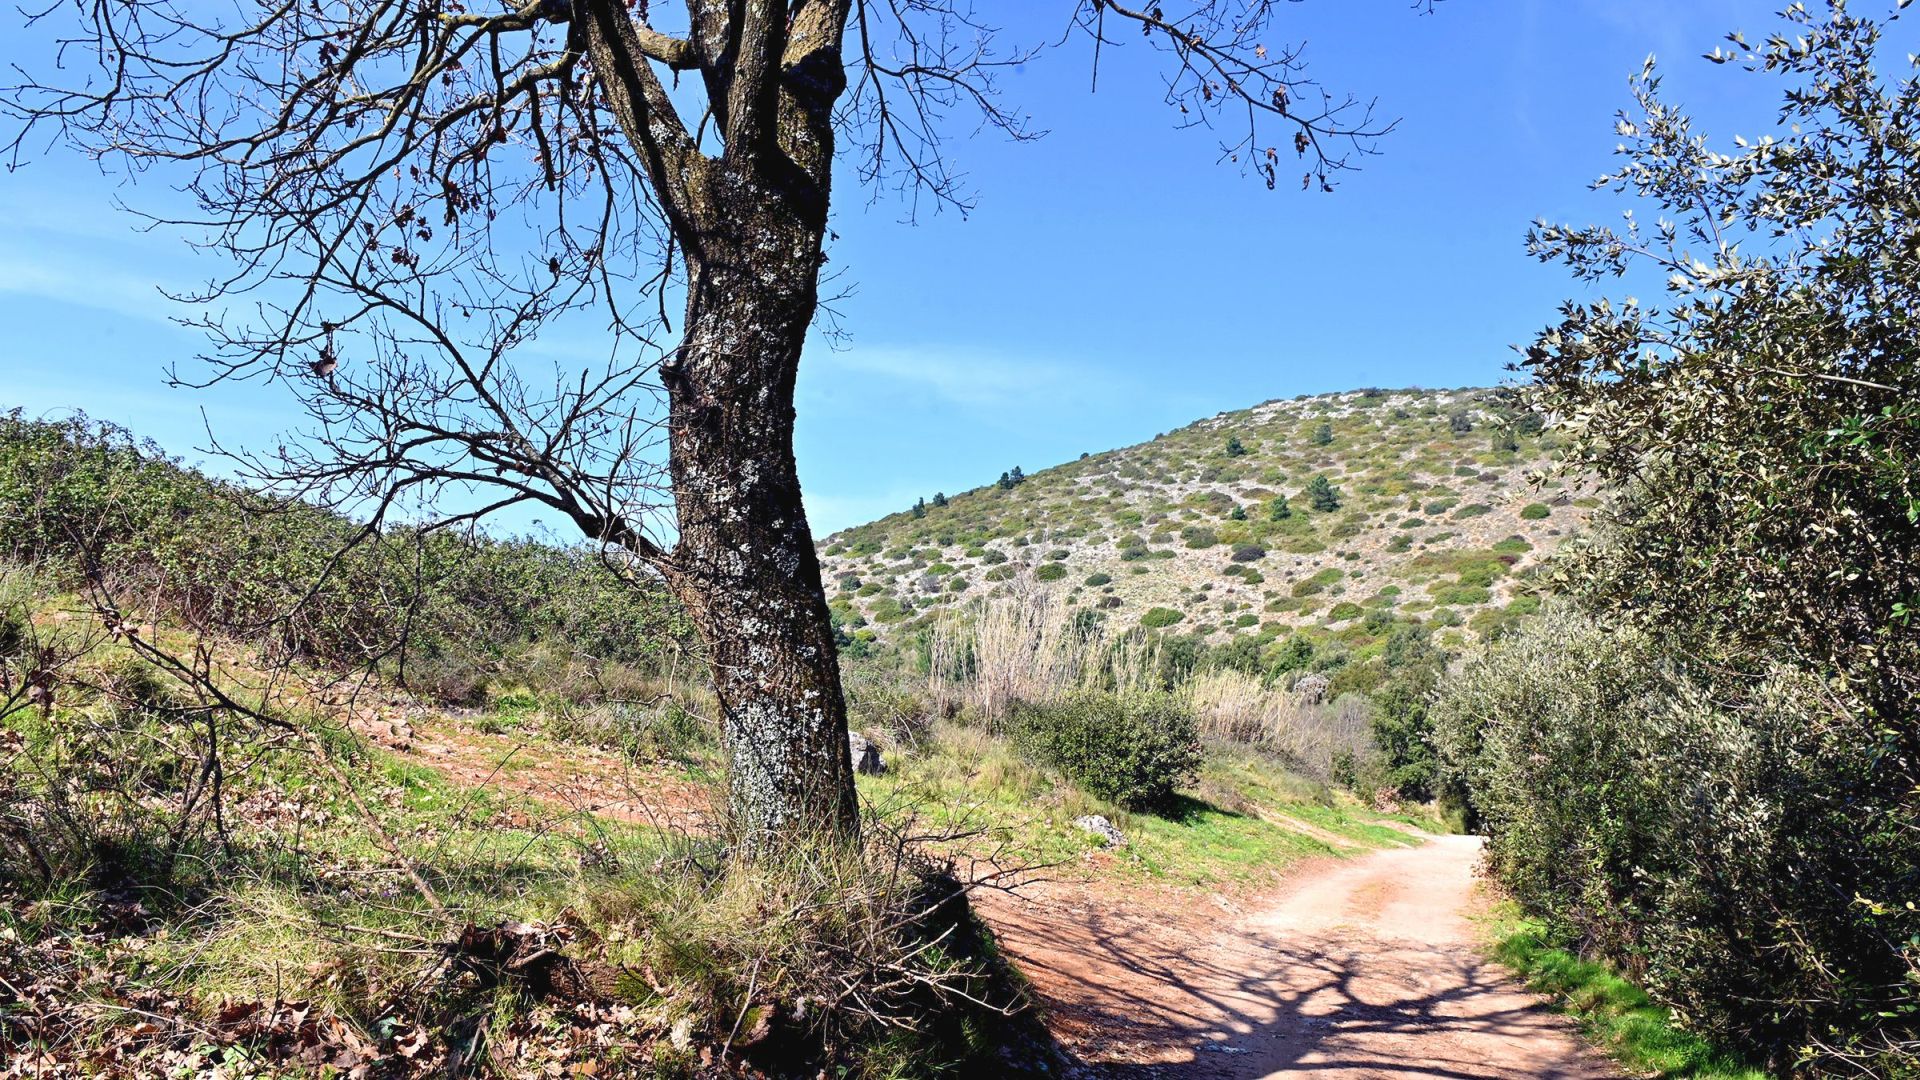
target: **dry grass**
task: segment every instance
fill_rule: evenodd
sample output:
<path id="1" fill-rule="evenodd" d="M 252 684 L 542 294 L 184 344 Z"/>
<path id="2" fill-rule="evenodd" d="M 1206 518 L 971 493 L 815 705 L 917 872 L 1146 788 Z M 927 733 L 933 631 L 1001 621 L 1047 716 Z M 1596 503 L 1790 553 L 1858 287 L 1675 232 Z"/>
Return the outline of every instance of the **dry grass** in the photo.
<path id="1" fill-rule="evenodd" d="M 1340 754 L 1362 757 L 1371 747 L 1369 712 L 1365 703 L 1350 697 L 1323 704 L 1236 670 L 1211 670 L 1195 674 L 1182 688 L 1207 740 L 1255 746 L 1277 753 L 1324 779 Z"/>
<path id="2" fill-rule="evenodd" d="M 932 635 L 929 692 L 940 713 L 968 712 L 994 727 L 1020 703 L 1050 703 L 1076 690 L 1095 689 L 1126 691 L 1150 688 L 1159 668 L 1158 640 L 1137 631 L 1112 638 L 1076 622 L 1068 606 L 1045 591 L 1022 591 L 981 601 L 949 614 L 935 625 Z"/>

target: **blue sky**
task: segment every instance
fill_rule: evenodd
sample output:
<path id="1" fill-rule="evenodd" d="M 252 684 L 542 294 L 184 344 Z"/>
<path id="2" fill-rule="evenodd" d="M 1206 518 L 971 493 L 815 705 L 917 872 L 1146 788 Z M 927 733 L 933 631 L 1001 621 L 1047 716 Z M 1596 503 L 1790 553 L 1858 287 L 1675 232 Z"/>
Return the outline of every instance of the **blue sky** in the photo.
<path id="1" fill-rule="evenodd" d="M 971 215 L 941 214 L 903 225 L 903 205 L 841 183 L 832 252 L 843 341 L 816 340 L 802 368 L 798 452 L 814 528 L 822 534 L 905 506 L 917 496 L 978 486 L 1016 463 L 1029 471 L 1270 398 L 1372 385 L 1454 386 L 1498 382 L 1513 353 L 1576 288 L 1559 270 L 1526 259 L 1521 236 L 1534 217 L 1613 220 L 1619 204 L 1585 189 L 1611 162 L 1613 113 L 1628 102 L 1627 78 L 1650 52 L 1661 56 L 1671 96 L 1694 107 L 1715 136 L 1759 133 L 1772 120 L 1775 89 L 1765 81 L 1697 59 L 1733 28 L 1757 37 L 1772 26 L 1773 0 L 1450 0 L 1423 17 L 1405 0 L 1312 0 L 1284 7 L 1276 40 L 1306 41 L 1312 72 L 1327 87 L 1373 97 L 1401 126 L 1331 195 L 1265 186 L 1216 161 L 1216 143 L 1204 132 L 1176 130 L 1159 97 L 1154 55 L 1138 45 L 1105 55 L 1098 94 L 1088 93 L 1089 51 L 1076 45 L 1046 54 L 1003 83 L 1049 135 L 1018 145 L 960 124 L 950 147 L 977 198 Z M 0 181 L 0 406 L 41 414 L 76 408 L 122 423 L 195 461 L 209 425 L 223 440 L 259 445 L 294 420 L 292 401 L 275 390 L 181 391 L 164 387 L 164 365 L 190 362 L 201 341 L 168 321 L 180 311 L 161 296 L 221 270 L 111 207 L 116 196 L 148 207 L 169 194 L 155 183 L 127 191 L 86 162 L 55 151 Z M 1018 40 L 1057 39 L 1067 4 L 982 0 Z M 0 38 L 0 64 L 38 43 L 11 30 Z"/>

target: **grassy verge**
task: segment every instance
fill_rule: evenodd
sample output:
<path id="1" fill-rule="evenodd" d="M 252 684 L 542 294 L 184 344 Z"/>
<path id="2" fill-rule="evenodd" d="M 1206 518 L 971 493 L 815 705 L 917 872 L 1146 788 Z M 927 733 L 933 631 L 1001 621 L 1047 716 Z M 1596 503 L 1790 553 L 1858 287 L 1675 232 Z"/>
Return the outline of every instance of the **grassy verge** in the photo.
<path id="1" fill-rule="evenodd" d="M 1174 807 L 1161 814 L 1130 812 L 1080 791 L 1057 775 L 1022 758 L 1011 745 L 976 726 L 942 722 L 914 746 L 892 754 L 885 776 L 860 778 L 866 801 L 920 816 L 933 826 L 982 829 L 998 837 L 998 858 L 1009 863 L 1056 864 L 1075 862 L 1103 849 L 1099 841 L 1071 824 L 1082 815 L 1106 816 L 1129 838 L 1125 845 L 1110 850 L 1112 874 L 1178 885 L 1264 885 L 1300 860 L 1415 843 L 1409 834 L 1380 824 L 1387 817 L 1369 811 L 1351 796 L 1302 778 L 1271 757 L 1252 750 L 1212 747 L 1197 784 L 1182 794 Z"/>
<path id="2" fill-rule="evenodd" d="M 1741 1061 L 1736 1054 L 1677 1027 L 1669 1010 L 1653 1001 L 1644 991 L 1603 964 L 1587 961 L 1550 943 L 1541 924 L 1524 918 L 1513 904 L 1501 904 L 1487 923 L 1494 958 L 1520 975 L 1531 989 L 1551 995 L 1559 1009 L 1577 1021 L 1583 1033 L 1602 1050 L 1637 1074 L 1699 1080 L 1769 1080 L 1769 1072 Z"/>

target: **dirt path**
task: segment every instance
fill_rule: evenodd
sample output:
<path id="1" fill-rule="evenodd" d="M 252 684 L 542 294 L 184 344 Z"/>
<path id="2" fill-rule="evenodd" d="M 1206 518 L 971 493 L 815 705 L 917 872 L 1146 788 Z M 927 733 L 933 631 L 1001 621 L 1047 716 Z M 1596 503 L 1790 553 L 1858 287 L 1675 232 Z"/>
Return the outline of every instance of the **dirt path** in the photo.
<path id="1" fill-rule="evenodd" d="M 1320 1079 L 1421 1078 L 1428 1080 L 1602 1080 L 1619 1075 L 1559 1018 L 1478 953 L 1469 922 L 1478 839 L 1432 836 L 1418 846 L 1303 864 L 1281 891 L 1256 900 L 1126 883 L 1095 872 L 1081 879 L 1024 886 L 1017 895 L 977 892 L 980 909 L 1049 1006 L 1048 1024 L 1094 1077 L 1260 1078 L 1311 1074 Z M 471 731 L 456 723 L 423 717 L 417 726 L 377 734 L 406 759 L 434 768 L 463 785 L 493 787 L 579 814 L 686 827 L 703 816 L 699 789 L 666 765 L 631 767 L 612 754 Z"/>
<path id="2" fill-rule="evenodd" d="M 1217 916 L 1191 903 L 1142 905 L 1135 894 L 1123 905 L 1062 891 L 1027 902 L 996 896 L 987 904 L 989 919 L 1051 1007 L 1053 1024 L 1096 1076 L 1260 1078 L 1311 1074 L 1325 1080 L 1373 1078 L 1542 1078 L 1596 1080 L 1620 1075 L 1501 969 L 1479 957 L 1468 920 L 1479 843 L 1472 837 L 1436 837 L 1421 846 L 1308 865 L 1265 910 L 1238 918 Z"/>

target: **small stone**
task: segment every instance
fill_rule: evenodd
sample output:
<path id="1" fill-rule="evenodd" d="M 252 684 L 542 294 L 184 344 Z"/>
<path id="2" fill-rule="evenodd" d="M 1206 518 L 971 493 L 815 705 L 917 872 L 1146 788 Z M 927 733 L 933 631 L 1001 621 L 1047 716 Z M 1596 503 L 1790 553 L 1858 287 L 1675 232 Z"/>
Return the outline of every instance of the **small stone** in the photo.
<path id="1" fill-rule="evenodd" d="M 850 761 L 855 772 L 860 774 L 875 775 L 883 774 L 886 770 L 886 765 L 878 746 L 859 733 L 850 731 L 848 737 Z"/>
<path id="2" fill-rule="evenodd" d="M 1076 819 L 1072 822 L 1076 827 L 1089 834 L 1098 837 L 1106 848 L 1124 845 L 1127 841 L 1125 835 L 1104 816 L 1096 815 L 1088 815 Z"/>

